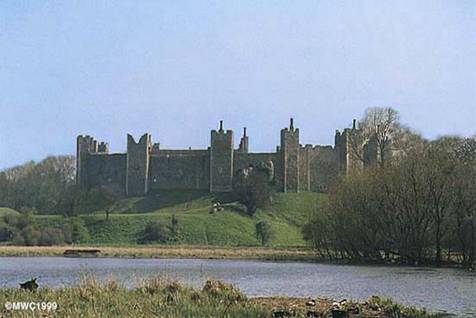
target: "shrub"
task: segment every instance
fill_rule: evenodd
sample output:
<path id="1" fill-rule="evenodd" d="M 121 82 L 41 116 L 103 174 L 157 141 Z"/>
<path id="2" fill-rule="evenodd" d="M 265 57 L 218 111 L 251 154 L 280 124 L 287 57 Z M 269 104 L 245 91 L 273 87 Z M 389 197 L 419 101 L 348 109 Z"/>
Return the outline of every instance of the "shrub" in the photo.
<path id="1" fill-rule="evenodd" d="M 207 280 L 202 290 L 202 292 L 206 293 L 209 297 L 225 300 L 231 302 L 238 302 L 246 300 L 246 296 L 232 285 L 223 282 L 218 280 Z"/>
<path id="2" fill-rule="evenodd" d="M 33 245 L 37 245 L 39 241 L 41 234 L 42 233 L 33 227 L 33 226 L 29 225 L 14 234 L 14 240 L 15 244 L 22 245 L 32 246 Z"/>
<path id="3" fill-rule="evenodd" d="M 166 226 L 157 221 L 151 221 L 147 223 L 139 240 L 139 243 L 165 243 L 169 241 L 171 237 L 170 229 Z"/>
<path id="4" fill-rule="evenodd" d="M 62 230 L 55 228 L 53 228 L 49 227 L 51 228 L 46 228 L 42 230 L 38 241 L 38 245 L 48 246 L 60 244 L 64 243 L 64 235 Z"/>
<path id="5" fill-rule="evenodd" d="M 14 234 L 14 230 L 15 231 L 13 227 L 6 224 L 2 224 L 1 226 L 0 224 L 0 242 L 3 242 L 12 240 Z"/>
<path id="6" fill-rule="evenodd" d="M 255 230 L 257 238 L 259 238 L 263 246 L 267 244 L 269 240 L 273 238 L 275 233 L 270 223 L 264 220 L 257 223 L 256 222 Z"/>
<path id="7" fill-rule="evenodd" d="M 63 232 L 66 243 L 79 243 L 87 241 L 90 239 L 90 235 L 89 231 L 84 222 L 81 218 L 71 218 L 69 223 L 68 223 L 63 226 Z"/>

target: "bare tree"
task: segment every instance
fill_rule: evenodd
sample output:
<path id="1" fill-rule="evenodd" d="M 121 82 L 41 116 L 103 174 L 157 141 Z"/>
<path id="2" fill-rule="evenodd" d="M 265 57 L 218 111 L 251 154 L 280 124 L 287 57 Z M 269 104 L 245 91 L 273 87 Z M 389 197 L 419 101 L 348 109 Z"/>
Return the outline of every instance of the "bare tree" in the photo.
<path id="1" fill-rule="evenodd" d="M 388 107 L 373 107 L 366 110 L 363 117 L 358 121 L 358 130 L 353 130 L 349 137 L 351 138 L 351 149 L 354 157 L 362 161 L 366 160 L 363 151 L 364 144 L 375 144 L 377 153 L 377 161 L 380 166 L 385 166 L 392 157 L 400 155 L 405 155 L 405 152 L 415 146 L 422 144 L 422 139 L 408 128 L 401 125 L 398 112 L 392 108 Z"/>

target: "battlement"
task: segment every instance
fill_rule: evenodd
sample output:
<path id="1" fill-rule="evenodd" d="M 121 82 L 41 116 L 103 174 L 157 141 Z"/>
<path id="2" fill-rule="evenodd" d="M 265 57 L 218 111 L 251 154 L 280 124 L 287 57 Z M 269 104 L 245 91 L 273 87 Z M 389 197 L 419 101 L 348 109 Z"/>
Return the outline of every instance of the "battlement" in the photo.
<path id="1" fill-rule="evenodd" d="M 98 153 L 105 153 L 105 154 L 109 153 L 109 144 L 105 142 L 100 142 L 98 145 Z"/>
<path id="2" fill-rule="evenodd" d="M 319 145 L 308 144 L 304 145 L 300 145 L 301 149 L 312 151 L 327 150 L 333 150 L 334 148 L 333 146 L 329 145 Z"/>
<path id="3" fill-rule="evenodd" d="M 77 183 L 85 190 L 96 187 L 110 186 L 119 188 L 129 196 L 144 196 L 151 190 L 156 191 L 176 189 L 198 189 L 213 192 L 228 192 L 233 190 L 233 180 L 236 172 L 251 165 L 264 163 L 272 166 L 275 184 L 279 190 L 287 192 L 310 191 L 326 191 L 338 173 L 348 173 L 359 164 L 351 154 L 352 146 L 358 146 L 368 164 L 374 164 L 378 147 L 374 141 L 369 141 L 364 146 L 354 142 L 360 131 L 354 120 L 351 128 L 346 128 L 341 131 L 336 130 L 334 146 L 326 145 L 300 144 L 299 128 L 295 127 L 293 118 L 290 118 L 289 125 L 280 131 L 281 140 L 275 152 L 249 153 L 249 137 L 245 126 L 240 137 L 238 148 L 234 149 L 234 137 L 233 130 L 224 128 L 223 120 L 220 120 L 219 128 L 210 131 L 210 145 L 205 149 L 161 149 L 160 143 L 152 143 L 150 133 L 143 134 L 137 141 L 130 133 L 126 136 L 127 152 L 120 154 L 109 154 L 109 143 L 99 142 L 90 135 L 81 135 L 77 137 Z"/>
<path id="4" fill-rule="evenodd" d="M 105 142 L 99 142 L 93 137 L 89 135 L 77 135 L 76 164 L 76 178 L 77 182 L 80 187 L 87 187 L 88 181 L 87 171 L 85 171 L 87 165 L 88 157 L 92 155 L 101 154 L 108 154 L 109 150 L 109 145 Z"/>

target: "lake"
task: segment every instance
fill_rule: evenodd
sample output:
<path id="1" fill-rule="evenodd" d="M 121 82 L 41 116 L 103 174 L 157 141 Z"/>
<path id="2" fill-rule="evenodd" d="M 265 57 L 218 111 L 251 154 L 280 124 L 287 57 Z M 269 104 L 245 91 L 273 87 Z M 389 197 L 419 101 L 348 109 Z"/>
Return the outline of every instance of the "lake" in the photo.
<path id="1" fill-rule="evenodd" d="M 201 286 L 207 278 L 216 278 L 235 285 L 249 296 L 269 296 L 326 297 L 338 300 L 345 298 L 349 299 L 364 300 L 373 295 L 389 297 L 399 303 L 421 307 L 433 312 L 447 312 L 456 314 L 461 317 L 476 317 L 476 274 L 462 270 L 445 268 L 441 269 L 408 267 L 366 266 L 337 265 L 291 262 L 275 262 L 231 260 L 171 259 L 84 258 L 40 257 L 0 257 L 0 287 L 16 287 L 21 282 L 37 276 L 40 286 L 52 287 L 69 286 L 76 283 L 86 275 L 93 275 L 99 280 L 113 278 L 128 286 L 135 286 L 141 279 L 152 276 L 162 276 L 178 279 L 184 283 L 194 286 Z"/>

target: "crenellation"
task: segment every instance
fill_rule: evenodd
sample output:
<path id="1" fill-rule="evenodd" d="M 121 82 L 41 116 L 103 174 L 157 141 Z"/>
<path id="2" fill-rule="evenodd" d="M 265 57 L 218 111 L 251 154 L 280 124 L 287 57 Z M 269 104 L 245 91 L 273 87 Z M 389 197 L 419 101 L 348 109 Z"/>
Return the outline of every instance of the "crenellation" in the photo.
<path id="1" fill-rule="evenodd" d="M 100 153 L 108 154 L 109 152 L 109 144 L 105 142 L 100 142 L 97 147 L 97 152 Z"/>
<path id="2" fill-rule="evenodd" d="M 88 171 L 89 159 L 91 155 L 101 153 L 99 152 L 107 153 L 108 149 L 107 143 L 104 142 L 98 143 L 96 139 L 89 135 L 80 135 L 77 137 L 76 150 L 76 181 L 81 189 L 88 189 L 89 180 Z M 101 145 L 101 151 L 99 151 L 99 145 Z"/>
<path id="3" fill-rule="evenodd" d="M 84 190 L 99 187 L 117 188 L 128 196 L 141 196 L 162 190 L 181 189 L 190 189 L 214 192 L 232 192 L 233 179 L 238 170 L 263 163 L 272 167 L 275 184 L 280 191 L 289 192 L 310 191 L 325 192 L 339 174 L 348 174 L 362 167 L 375 165 L 378 153 L 377 141 L 373 139 L 361 144 L 360 132 L 354 119 L 351 128 L 336 130 L 334 146 L 328 145 L 299 144 L 300 132 L 291 117 L 288 127 L 281 129 L 281 142 L 276 147 L 274 152 L 256 153 L 249 152 L 249 137 L 244 127 L 238 148 L 234 149 L 234 135 L 232 129 L 225 130 L 223 120 L 219 124 L 219 128 L 210 131 L 210 146 L 204 149 L 160 149 L 160 142 L 152 143 L 150 134 L 143 134 L 137 142 L 132 135 L 127 134 L 127 153 L 109 154 L 109 143 L 99 142 L 89 135 L 78 135 L 77 140 L 77 161 L 76 182 Z M 353 153 L 354 147 L 363 157 L 363 161 L 358 161 Z"/>

